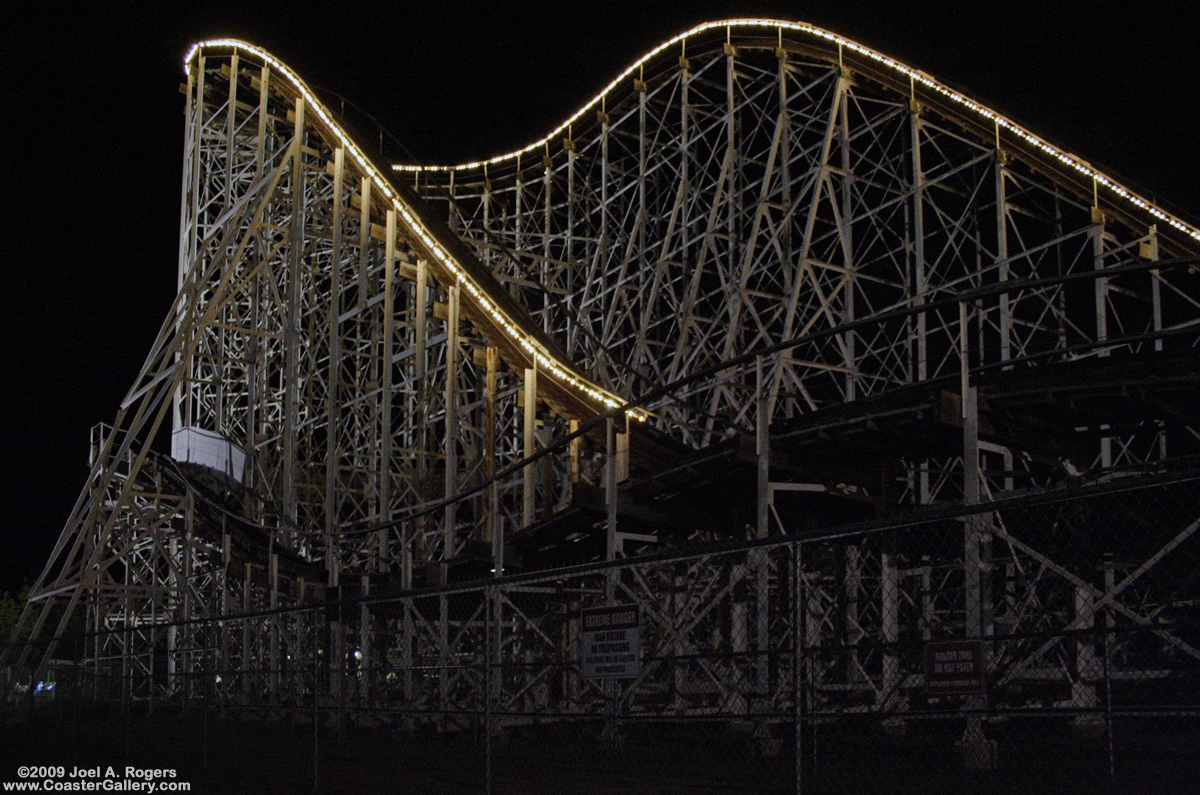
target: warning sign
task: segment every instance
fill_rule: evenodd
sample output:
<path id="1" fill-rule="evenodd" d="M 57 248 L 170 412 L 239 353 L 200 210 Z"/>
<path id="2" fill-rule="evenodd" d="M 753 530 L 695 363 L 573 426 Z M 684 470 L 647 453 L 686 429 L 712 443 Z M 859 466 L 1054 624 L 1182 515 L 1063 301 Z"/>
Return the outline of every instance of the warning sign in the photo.
<path id="1" fill-rule="evenodd" d="M 581 657 L 581 667 L 583 678 L 632 678 L 640 675 L 640 615 L 638 607 L 633 604 L 587 609 L 582 610 Z"/>
<path id="2" fill-rule="evenodd" d="M 934 695 L 979 693 L 983 691 L 984 679 L 983 662 L 981 642 L 977 640 L 956 640 L 927 643 L 925 650 L 925 668 L 927 692 Z"/>

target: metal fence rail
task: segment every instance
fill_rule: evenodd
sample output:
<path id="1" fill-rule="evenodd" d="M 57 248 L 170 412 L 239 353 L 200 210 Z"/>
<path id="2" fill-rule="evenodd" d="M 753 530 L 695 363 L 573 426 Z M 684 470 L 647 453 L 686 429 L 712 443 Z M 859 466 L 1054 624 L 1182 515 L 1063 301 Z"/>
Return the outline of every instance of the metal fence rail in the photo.
<path id="1" fill-rule="evenodd" d="M 56 661 L 42 683 L 17 668 L 4 671 L 8 710 L 49 711 L 98 706 L 222 726 L 257 720 L 280 731 L 301 724 L 314 727 L 314 774 L 320 771 L 321 742 L 350 742 L 372 727 L 387 727 L 396 746 L 425 749 L 426 764 L 447 764 L 459 787 L 481 791 L 594 791 L 625 788 L 659 791 L 892 792 L 899 786 L 1004 791 L 1035 786 L 1075 791 L 1116 787 L 1179 790 L 1200 761 L 1200 477 L 1121 478 L 1097 487 L 1040 493 L 991 502 L 977 508 L 517 577 L 321 603 L 264 614 L 235 614 L 183 623 L 118 627 L 62 641 L 77 659 Z M 635 610 L 636 629 L 598 637 L 583 617 L 620 604 Z M 107 634 L 151 633 L 144 656 L 105 656 Z M 596 653 L 631 651 L 637 659 L 594 676 Z"/>

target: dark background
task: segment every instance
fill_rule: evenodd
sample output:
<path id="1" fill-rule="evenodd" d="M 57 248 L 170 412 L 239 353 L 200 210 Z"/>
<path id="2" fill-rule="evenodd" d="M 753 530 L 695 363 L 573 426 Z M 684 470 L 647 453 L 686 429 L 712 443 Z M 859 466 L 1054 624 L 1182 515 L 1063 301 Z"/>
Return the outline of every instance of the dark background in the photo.
<path id="1" fill-rule="evenodd" d="M 503 153 L 538 139 L 592 96 L 628 64 L 670 36 L 708 20 L 750 15 L 807 21 L 855 39 L 947 82 L 1192 219 L 1200 212 L 1200 65 L 1197 61 L 1197 27 L 1184 3 L 962 2 L 954 3 L 772 2 L 666 4 L 653 2 L 541 3 L 467 2 L 305 3 L 103 3 L 81 14 L 63 4 L 17 2 L 3 10 L 4 214 L 0 292 L 3 379 L 0 391 L 0 592 L 33 582 L 86 479 L 88 428 L 112 420 L 173 298 L 176 275 L 183 119 L 182 58 L 194 40 L 234 36 L 266 47 L 316 89 L 337 93 L 377 117 L 421 162 L 456 162 Z"/>

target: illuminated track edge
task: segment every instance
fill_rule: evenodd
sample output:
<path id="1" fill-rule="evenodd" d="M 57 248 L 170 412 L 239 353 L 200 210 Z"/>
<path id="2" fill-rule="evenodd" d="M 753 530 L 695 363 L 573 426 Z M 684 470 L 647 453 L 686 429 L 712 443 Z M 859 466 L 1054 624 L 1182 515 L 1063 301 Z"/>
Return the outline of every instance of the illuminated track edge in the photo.
<path id="1" fill-rule="evenodd" d="M 619 85 L 647 62 L 665 50 L 703 32 L 716 28 L 773 28 L 781 33 L 786 30 L 809 35 L 859 54 L 941 95 L 1010 133 L 1094 182 L 1094 187 L 1103 187 L 1115 196 L 1200 243 L 1200 230 L 1186 223 L 1074 156 L 1056 147 L 1003 115 L 972 100 L 939 82 L 929 75 L 852 40 L 807 23 L 765 19 L 730 19 L 700 24 L 664 42 L 633 63 L 576 112 L 544 137 L 521 149 L 487 159 L 454 165 L 429 166 L 398 164 L 392 166 L 393 170 L 404 172 L 444 172 L 468 170 L 506 162 L 544 147 L 600 102 Z"/>
<path id="2" fill-rule="evenodd" d="M 389 181 L 370 161 L 307 86 L 287 65 L 262 48 L 237 39 L 213 39 L 194 44 L 183 60 L 185 72 L 190 76 L 192 63 L 198 52 L 208 49 L 227 49 L 240 50 L 253 55 L 283 76 L 333 133 L 364 174 L 368 175 L 383 192 L 412 235 L 420 240 L 430 254 L 459 281 L 461 285 L 511 340 L 531 357 L 543 371 L 550 374 L 559 382 L 611 410 L 626 405 L 628 401 L 615 394 L 601 388 L 576 373 L 567 365 L 559 361 L 532 335 L 522 330 L 468 275 L 455 259 L 436 239 L 394 190 Z M 640 409 L 627 409 L 626 414 L 644 422 L 648 415 Z"/>

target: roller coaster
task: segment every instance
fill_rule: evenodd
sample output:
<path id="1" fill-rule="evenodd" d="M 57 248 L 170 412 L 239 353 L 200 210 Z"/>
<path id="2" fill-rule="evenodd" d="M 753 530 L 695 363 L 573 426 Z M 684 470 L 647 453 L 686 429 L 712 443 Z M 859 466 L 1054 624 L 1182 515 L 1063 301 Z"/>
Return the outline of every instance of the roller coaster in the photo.
<path id="1" fill-rule="evenodd" d="M 785 703 L 795 669 L 738 654 L 878 641 L 881 653 L 828 664 L 816 676 L 826 709 L 897 711 L 915 685 L 889 649 L 903 634 L 980 639 L 1039 626 L 1091 627 L 1098 618 L 1150 629 L 1154 642 L 1103 656 L 1122 670 L 1162 671 L 1200 661 L 1193 635 L 1158 622 L 1168 614 L 1194 629 L 1197 505 L 1139 529 L 1135 543 L 1100 515 L 1075 528 L 1014 521 L 972 507 L 1021 495 L 1168 479 L 1195 466 L 1200 447 L 1200 231 L 1084 161 L 921 71 L 811 24 L 733 19 L 699 26 L 654 48 L 554 130 L 521 150 L 460 166 L 394 165 L 377 161 L 298 75 L 264 49 L 236 40 L 203 41 L 188 52 L 177 296 L 112 425 L 94 429 L 89 477 L 20 619 L 34 638 L 7 661 L 36 671 L 51 659 L 72 620 L 87 623 L 86 665 L 110 672 L 122 698 L 170 703 L 194 695 L 201 658 L 230 706 L 284 708 L 319 689 L 360 717 L 435 711 L 443 729 L 475 690 L 448 674 L 430 682 L 413 675 L 423 660 L 571 657 L 581 606 L 617 602 L 641 605 L 648 658 L 727 652 L 726 662 L 649 671 L 632 701 L 669 698 L 672 714 L 733 714 Z M 803 562 L 763 551 L 725 565 L 717 551 L 680 571 L 678 557 L 932 512 L 961 510 L 922 541 L 859 543 Z M 1035 684 L 1082 709 L 1098 697 L 1077 666 L 1054 666 L 1050 647 L 1015 641 L 988 651 L 991 681 Z M 506 673 L 496 702 L 579 715 L 606 709 L 581 683 L 551 687 L 533 664 Z M 462 601 L 487 581 L 514 582 L 502 600 Z M 296 684 L 317 662 L 337 675 Z M 1099 654 L 1068 639 L 1074 661 Z M 798 582 L 807 588 L 804 607 L 790 607 Z M 587 580 L 570 598 L 546 593 Z"/>

